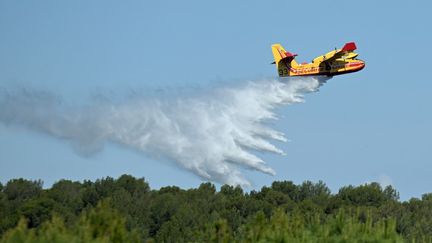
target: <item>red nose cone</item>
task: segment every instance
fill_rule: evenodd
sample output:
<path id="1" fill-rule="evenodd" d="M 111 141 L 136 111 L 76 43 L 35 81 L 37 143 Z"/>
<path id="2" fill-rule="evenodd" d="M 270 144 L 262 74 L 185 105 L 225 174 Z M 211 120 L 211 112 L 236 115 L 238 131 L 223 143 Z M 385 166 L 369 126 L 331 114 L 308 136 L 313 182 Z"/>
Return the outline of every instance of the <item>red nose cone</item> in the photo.
<path id="1" fill-rule="evenodd" d="M 359 60 L 360 61 L 353 62 L 348 65 L 348 66 L 357 71 L 358 71 L 362 70 L 365 66 L 365 63 L 364 62 Z"/>
<path id="2" fill-rule="evenodd" d="M 365 61 L 364 63 L 362 60 L 361 65 L 360 64 L 358 69 L 359 71 L 362 70 L 365 66 Z"/>

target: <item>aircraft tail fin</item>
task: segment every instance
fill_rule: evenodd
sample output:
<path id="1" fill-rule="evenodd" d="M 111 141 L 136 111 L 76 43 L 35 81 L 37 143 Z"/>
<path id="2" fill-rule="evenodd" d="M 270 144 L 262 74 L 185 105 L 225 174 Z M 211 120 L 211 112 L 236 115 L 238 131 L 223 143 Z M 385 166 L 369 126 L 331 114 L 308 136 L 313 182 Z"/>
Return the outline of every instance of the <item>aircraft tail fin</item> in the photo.
<path id="1" fill-rule="evenodd" d="M 288 52 L 279 44 L 273 44 L 271 47 L 274 59 L 274 63 L 272 64 L 276 64 L 279 74 L 279 76 L 286 76 L 288 75 L 283 75 L 288 73 L 289 67 L 294 67 L 298 65 L 296 61 L 294 59 L 297 54 L 293 54 L 289 52 Z"/>
<path id="2" fill-rule="evenodd" d="M 284 57 L 284 53 L 286 52 L 284 48 L 279 44 L 273 44 L 271 47 L 274 59 L 274 64 L 279 65 L 279 61 Z"/>

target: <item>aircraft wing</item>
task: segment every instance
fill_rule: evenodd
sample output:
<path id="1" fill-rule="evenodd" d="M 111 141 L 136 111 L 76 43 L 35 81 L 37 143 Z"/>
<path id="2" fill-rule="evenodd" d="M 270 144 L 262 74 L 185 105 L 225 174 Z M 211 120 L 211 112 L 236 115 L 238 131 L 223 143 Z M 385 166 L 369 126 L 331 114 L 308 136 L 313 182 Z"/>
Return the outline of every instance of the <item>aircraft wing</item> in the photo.
<path id="1" fill-rule="evenodd" d="M 337 49 L 339 50 L 332 51 L 323 56 L 323 60 L 321 61 L 331 61 L 341 57 L 350 52 L 354 52 L 352 51 L 356 50 L 356 46 L 354 42 L 348 42 L 350 43 L 346 43 L 342 49 Z"/>

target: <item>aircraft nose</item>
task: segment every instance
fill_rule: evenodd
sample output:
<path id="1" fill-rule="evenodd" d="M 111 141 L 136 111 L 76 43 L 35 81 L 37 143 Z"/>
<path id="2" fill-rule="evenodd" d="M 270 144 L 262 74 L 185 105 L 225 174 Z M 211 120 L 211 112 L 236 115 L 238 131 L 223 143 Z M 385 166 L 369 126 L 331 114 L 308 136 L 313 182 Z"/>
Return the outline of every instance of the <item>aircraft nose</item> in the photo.
<path id="1" fill-rule="evenodd" d="M 365 66 L 365 62 L 363 61 L 362 60 L 360 66 L 359 64 L 359 69 L 357 70 L 362 70 Z"/>
<path id="2" fill-rule="evenodd" d="M 350 63 L 349 66 L 350 67 L 354 70 L 358 71 L 364 68 L 365 66 L 365 62 L 360 60 L 356 60 L 358 61 L 352 62 Z"/>

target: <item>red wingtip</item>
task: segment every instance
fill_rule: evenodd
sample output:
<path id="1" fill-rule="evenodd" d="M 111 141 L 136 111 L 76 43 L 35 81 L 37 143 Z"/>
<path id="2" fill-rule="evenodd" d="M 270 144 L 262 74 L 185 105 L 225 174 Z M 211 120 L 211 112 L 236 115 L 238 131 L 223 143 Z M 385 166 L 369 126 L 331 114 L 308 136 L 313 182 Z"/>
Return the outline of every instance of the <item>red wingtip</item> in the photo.
<path id="1" fill-rule="evenodd" d="M 353 42 L 348 42 L 350 43 L 346 43 L 342 49 L 342 51 L 353 51 L 357 49 L 355 43 Z"/>

